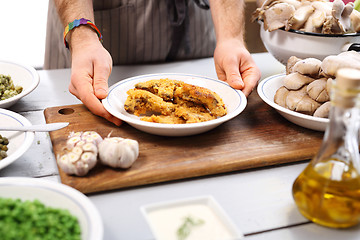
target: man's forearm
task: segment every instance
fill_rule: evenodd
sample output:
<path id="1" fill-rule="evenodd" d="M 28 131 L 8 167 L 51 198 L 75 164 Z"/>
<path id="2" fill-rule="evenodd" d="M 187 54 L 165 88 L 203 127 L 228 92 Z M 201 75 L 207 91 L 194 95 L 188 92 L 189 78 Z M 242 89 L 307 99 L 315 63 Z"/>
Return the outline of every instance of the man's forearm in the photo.
<path id="1" fill-rule="evenodd" d="M 84 18 L 89 20 L 94 23 L 94 19 L 93 4 L 92 0 L 54 0 L 61 21 L 64 27 L 68 25 L 68 24 L 76 19 Z M 66 40 L 69 45 L 71 51 L 75 45 L 80 46 L 85 42 L 88 42 L 92 40 L 98 41 L 98 37 L 95 31 L 90 27 L 83 25 L 75 28 L 70 31 L 66 36 Z"/>
<path id="2" fill-rule="evenodd" d="M 217 41 L 221 41 L 227 38 L 237 38 L 243 42 L 244 26 L 245 25 L 244 18 L 244 0 L 210 0 L 210 7 L 211 11 L 216 34 Z"/>
<path id="3" fill-rule="evenodd" d="M 76 19 L 84 18 L 88 19 L 94 23 L 94 19 L 93 6 L 92 0 L 54 0 L 60 19 L 64 26 L 65 26 Z"/>

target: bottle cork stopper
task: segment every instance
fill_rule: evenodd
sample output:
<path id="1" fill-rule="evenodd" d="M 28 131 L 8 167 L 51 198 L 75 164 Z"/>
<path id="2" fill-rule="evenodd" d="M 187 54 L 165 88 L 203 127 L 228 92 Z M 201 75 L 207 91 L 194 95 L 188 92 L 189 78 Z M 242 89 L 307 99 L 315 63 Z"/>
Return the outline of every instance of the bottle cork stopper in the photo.
<path id="1" fill-rule="evenodd" d="M 351 68 L 342 68 L 338 70 L 336 74 L 336 84 L 338 88 L 345 90 L 360 90 L 360 70 L 355 69 Z"/>

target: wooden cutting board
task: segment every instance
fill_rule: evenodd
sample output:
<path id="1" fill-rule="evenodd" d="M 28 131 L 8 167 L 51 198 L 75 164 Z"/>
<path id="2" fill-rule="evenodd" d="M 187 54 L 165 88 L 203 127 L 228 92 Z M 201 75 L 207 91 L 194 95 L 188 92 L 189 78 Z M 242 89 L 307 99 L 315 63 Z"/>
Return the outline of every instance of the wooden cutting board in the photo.
<path id="1" fill-rule="evenodd" d="M 61 122 L 70 122 L 68 127 L 50 133 L 51 140 L 55 156 L 60 153 L 70 132 L 94 130 L 105 138 L 112 130 L 112 136 L 117 136 L 134 139 L 139 142 L 140 154 L 137 160 L 130 169 L 125 170 L 115 169 L 99 164 L 84 177 L 70 176 L 59 169 L 60 177 L 62 182 L 84 193 L 90 193 L 182 179 L 222 173 L 310 159 L 318 151 L 324 133 L 303 128 L 289 122 L 261 100 L 255 91 L 249 96 L 247 108 L 237 117 L 208 132 L 194 136 L 180 137 L 167 137 L 148 134 L 140 131 L 125 123 L 118 127 L 107 121 L 90 113 L 83 104 L 47 108 L 44 112 L 46 123 Z"/>

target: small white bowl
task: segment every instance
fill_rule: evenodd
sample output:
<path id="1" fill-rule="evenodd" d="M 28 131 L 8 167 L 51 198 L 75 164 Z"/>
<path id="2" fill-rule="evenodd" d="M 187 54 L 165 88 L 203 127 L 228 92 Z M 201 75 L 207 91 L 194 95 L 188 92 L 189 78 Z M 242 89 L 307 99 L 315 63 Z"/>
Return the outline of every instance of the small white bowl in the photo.
<path id="1" fill-rule="evenodd" d="M 103 225 L 101 217 L 98 211 L 91 201 L 82 193 L 70 187 L 63 184 L 41 179 L 21 177 L 4 177 L 0 179 L 0 197 L 33 201 L 36 199 L 43 203 L 45 206 L 55 208 L 66 209 L 79 220 L 82 240 L 99 240 L 103 239 Z"/>
<path id="2" fill-rule="evenodd" d="M 307 58 L 315 58 L 321 60 L 330 55 L 337 55 L 344 51 L 348 51 L 350 47 L 357 45 L 354 43 L 360 43 L 360 33 L 340 34 L 326 34 L 312 33 L 294 30 L 286 31 L 282 29 L 275 30 L 270 32 L 264 29 L 263 23 L 260 21 L 260 36 L 266 48 L 270 54 L 285 66 L 289 57 L 294 56 L 304 59 Z"/>
<path id="3" fill-rule="evenodd" d="M 122 80 L 110 87 L 108 97 L 102 100 L 102 102 L 107 111 L 116 117 L 126 122 L 132 126 L 142 131 L 156 135 L 169 136 L 187 136 L 202 133 L 208 131 L 237 116 L 244 110 L 247 104 L 247 100 L 245 96 L 241 91 L 233 89 L 225 82 L 216 79 L 188 74 L 168 73 L 160 73 L 156 74 L 142 75 Z M 203 87 L 215 92 L 222 98 L 227 108 L 228 113 L 224 116 L 216 119 L 200 123 L 180 124 L 171 124 L 155 123 L 143 121 L 137 116 L 129 113 L 124 109 L 124 104 L 127 98 L 127 90 L 134 88 L 135 84 L 154 79 L 164 79 L 166 78 L 182 81 L 191 84 Z"/>
<path id="4" fill-rule="evenodd" d="M 28 132 L 6 131 L 0 131 L 0 133 L 3 137 L 7 137 L 9 141 L 7 154 L 8 156 L 0 161 L 0 169 L 5 167 L 12 163 L 24 154 L 29 148 L 33 142 L 35 133 L 33 132 Z M 24 117 L 16 113 L 9 110 L 3 109 L 0 108 L 0 123 L 9 126 L 31 126 L 32 124 Z"/>
<path id="5" fill-rule="evenodd" d="M 6 75 L 10 75 L 11 78 L 15 86 L 19 86 L 23 87 L 22 92 L 10 98 L 4 100 L 0 100 L 0 108 L 8 108 L 14 104 L 23 97 L 27 95 L 31 92 L 38 86 L 40 79 L 38 74 L 34 68 L 30 66 L 24 65 L 18 63 L 6 61 L 0 61 L 0 74 Z"/>
<path id="6" fill-rule="evenodd" d="M 315 117 L 308 115 L 296 112 L 285 108 L 279 105 L 274 102 L 274 97 L 276 92 L 283 84 L 283 79 L 286 74 L 277 74 L 279 75 L 274 75 L 267 78 L 261 81 L 258 86 L 257 89 L 258 94 L 262 100 L 277 111 L 284 117 L 291 122 L 303 127 L 314 130 L 319 131 L 325 131 L 326 127 L 329 122 L 329 118 L 323 118 Z"/>
<path id="7" fill-rule="evenodd" d="M 200 239 L 233 240 L 242 239 L 244 236 L 226 214 L 225 212 L 212 196 L 202 196 L 198 197 L 176 200 L 167 202 L 163 202 L 146 205 L 141 207 L 141 211 L 148 223 L 156 240 L 176 240 L 178 235 L 177 232 L 182 226 L 185 218 L 189 217 L 200 224 L 193 227 L 187 239 Z"/>

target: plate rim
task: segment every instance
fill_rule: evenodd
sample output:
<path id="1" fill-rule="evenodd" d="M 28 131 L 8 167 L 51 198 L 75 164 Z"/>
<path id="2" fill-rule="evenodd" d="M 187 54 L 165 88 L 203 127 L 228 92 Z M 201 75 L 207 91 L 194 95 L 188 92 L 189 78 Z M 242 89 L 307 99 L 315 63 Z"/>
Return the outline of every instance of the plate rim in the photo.
<path id="1" fill-rule="evenodd" d="M 89 232 L 93 233 L 93 236 L 86 240 L 98 240 L 103 238 L 104 231 L 103 222 L 99 211 L 86 195 L 75 189 L 62 183 L 44 179 L 39 178 L 23 177 L 4 177 L 0 179 L 0 186 L 20 186 L 24 187 L 29 186 L 29 187 L 45 189 L 47 191 L 55 192 L 62 195 L 67 197 L 79 207 L 84 212 L 86 217 L 89 221 Z"/>
<path id="2" fill-rule="evenodd" d="M 0 170 L 4 168 L 14 162 L 18 159 L 29 149 L 33 142 L 35 137 L 35 132 L 27 131 L 23 133 L 25 134 L 24 141 L 20 147 L 12 154 L 1 160 L 0 161 Z M 15 112 L 5 109 L 0 108 L 0 115 L 6 115 L 16 120 L 23 126 L 30 126 L 32 125 L 30 121 L 28 119 L 21 115 Z M 7 131 L 3 131 L 1 132 L 5 132 Z"/>
<path id="3" fill-rule="evenodd" d="M 331 120 L 324 118 L 316 117 L 296 112 L 285 108 L 275 103 L 274 100 L 271 100 L 267 98 L 264 92 L 264 85 L 269 82 L 272 81 L 278 80 L 278 78 L 283 77 L 287 74 L 285 73 L 279 73 L 281 74 L 276 74 L 268 77 L 262 80 L 258 85 L 257 90 L 258 94 L 262 100 L 270 106 L 276 109 L 276 110 L 284 113 L 290 115 L 300 118 L 312 121 L 315 121 L 323 123 L 327 123 Z"/>
<path id="4" fill-rule="evenodd" d="M 103 105 L 108 112 L 122 120 L 130 124 L 135 124 L 144 127 L 152 127 L 160 129 L 187 129 L 210 126 L 223 123 L 235 117 L 241 113 L 245 109 L 247 105 L 247 100 L 245 94 L 241 90 L 237 90 L 233 88 L 227 83 L 223 81 L 213 78 L 205 76 L 198 75 L 185 73 L 154 73 L 150 74 L 139 75 L 127 78 L 119 81 L 113 85 L 109 89 L 108 96 L 102 100 Z M 122 118 L 114 115 L 115 111 L 109 106 L 109 97 L 112 91 L 116 89 L 120 85 L 124 84 L 130 81 L 136 81 L 142 78 L 147 77 L 151 77 L 154 76 L 182 76 L 191 77 L 208 80 L 214 81 L 217 83 L 223 84 L 228 87 L 236 93 L 239 97 L 240 102 L 233 112 L 229 113 L 222 117 L 204 122 L 187 124 L 167 124 L 155 123 L 147 122 L 131 118 L 121 114 Z"/>

